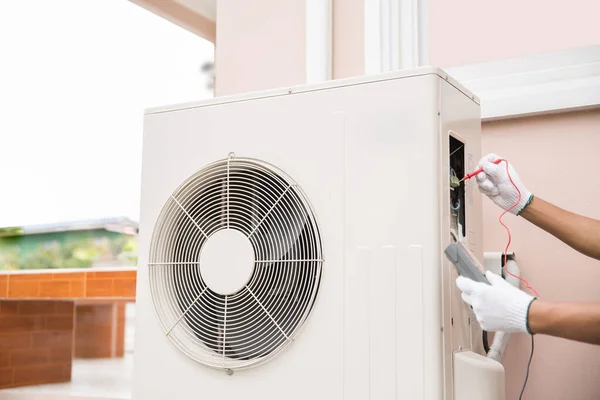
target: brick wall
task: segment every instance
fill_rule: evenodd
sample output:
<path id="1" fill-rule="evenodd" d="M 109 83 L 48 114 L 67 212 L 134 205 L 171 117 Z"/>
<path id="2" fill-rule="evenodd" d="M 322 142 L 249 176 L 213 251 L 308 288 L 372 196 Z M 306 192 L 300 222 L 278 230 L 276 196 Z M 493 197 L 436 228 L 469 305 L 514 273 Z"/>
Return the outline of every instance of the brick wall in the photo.
<path id="1" fill-rule="evenodd" d="M 0 298 L 4 298 L 8 296 L 8 275 L 0 275 Z"/>
<path id="2" fill-rule="evenodd" d="M 100 358 L 123 357 L 124 353 L 125 325 L 125 302 L 111 302 L 107 303 L 77 304 L 76 308 L 75 325 L 75 339 L 74 356 L 77 358 Z"/>
<path id="3" fill-rule="evenodd" d="M 123 268 L 118 270 L 93 270 L 77 271 L 69 270 L 35 271 L 16 271 L 0 272 L 0 388 L 70 381 L 73 356 L 84 357 L 119 357 L 124 355 L 125 313 L 125 301 L 135 300 L 136 282 L 136 270 Z M 95 305 L 82 310 L 78 339 L 75 343 L 75 301 L 83 301 L 93 304 L 98 301 L 108 307 L 95 309 Z"/>
<path id="4" fill-rule="evenodd" d="M 0 389 L 5 388 L 36 384 L 65 382 L 70 381 L 73 351 L 74 301 L 40 300 L 33 301 L 21 300 L 0 300 Z"/>
<path id="5" fill-rule="evenodd" d="M 125 353 L 125 345 L 126 323 L 126 302 L 121 302 L 117 304 L 116 309 L 117 314 L 115 330 L 116 335 L 115 340 L 115 357 L 123 357 Z"/>
<path id="6" fill-rule="evenodd" d="M 16 299 L 51 299 L 112 298 L 135 298 L 136 284 L 136 270 L 124 270 L 121 271 L 53 272 L 0 274 L 0 297 Z"/>

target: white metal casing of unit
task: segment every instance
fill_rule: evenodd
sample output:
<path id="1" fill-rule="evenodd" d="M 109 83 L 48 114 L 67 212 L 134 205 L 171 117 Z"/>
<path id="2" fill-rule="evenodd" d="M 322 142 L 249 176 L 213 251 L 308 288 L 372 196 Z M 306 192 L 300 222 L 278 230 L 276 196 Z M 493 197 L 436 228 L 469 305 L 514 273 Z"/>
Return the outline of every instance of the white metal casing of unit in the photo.
<path id="1" fill-rule="evenodd" d="M 321 399 L 357 400 L 372 399 L 417 399 L 436 400 L 453 398 L 453 353 L 466 350 L 482 353 L 480 332 L 455 285 L 456 271 L 443 255 L 443 250 L 450 242 L 450 198 L 448 184 L 449 134 L 457 136 L 465 145 L 465 165 L 472 171 L 481 155 L 479 100 L 435 67 L 418 69 L 215 99 L 209 101 L 148 110 L 145 116 L 135 345 L 134 400 L 150 400 L 203 398 L 280 400 Z M 229 152 L 269 162 L 289 174 L 304 191 L 315 212 L 321 234 L 324 260 L 319 291 L 312 312 L 292 344 L 267 363 L 229 375 L 193 361 L 174 346 L 157 320 L 149 285 L 148 259 L 152 234 L 163 205 L 181 183 L 209 163 L 228 157 Z M 466 240 L 471 251 L 481 260 L 481 201 L 473 182 L 466 182 Z"/>

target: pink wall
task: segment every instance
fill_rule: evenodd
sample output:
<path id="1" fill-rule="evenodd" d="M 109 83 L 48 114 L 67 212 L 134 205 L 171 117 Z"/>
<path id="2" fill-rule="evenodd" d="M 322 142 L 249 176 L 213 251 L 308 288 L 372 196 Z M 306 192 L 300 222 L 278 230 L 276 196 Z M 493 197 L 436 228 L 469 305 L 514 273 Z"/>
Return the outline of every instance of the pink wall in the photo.
<path id="1" fill-rule="evenodd" d="M 598 154 L 600 147 L 600 110 L 488 123 L 483 126 L 483 153 L 494 152 L 511 161 L 525 184 L 535 195 L 571 211 L 600 219 L 600 179 L 595 171 L 600 171 L 600 158 Z M 511 248 L 515 252 L 524 276 L 539 292 L 542 298 L 552 301 L 600 301 L 600 262 L 581 255 L 523 219 L 508 215 L 504 220 L 511 229 L 514 238 Z M 536 340 L 536 348 L 526 398 L 591 400 L 600 398 L 600 346 L 590 346 L 569 341 L 539 336 Z M 507 372 L 507 399 L 517 399 L 525 374 L 525 369 L 530 350 L 530 339 L 526 334 L 511 338 L 505 361 Z M 498 223 L 499 209 L 490 201 L 484 201 L 484 250 L 489 251 L 502 251 L 506 242 L 506 232 Z"/>
<path id="2" fill-rule="evenodd" d="M 305 82 L 306 73 L 305 64 L 305 0 L 256 0 L 245 2 L 233 0 L 219 0 L 217 13 L 221 23 L 217 24 L 216 69 L 216 95 L 221 96 L 235 93 L 301 84 Z M 333 79 L 363 75 L 364 71 L 364 0 L 333 0 L 333 49 Z M 256 17 L 248 18 L 248 14 Z"/>
<path id="3" fill-rule="evenodd" d="M 217 96 L 305 83 L 306 74 L 305 49 L 305 0 L 256 0 L 250 1 L 228 0 L 219 0 L 217 7 L 218 21 L 216 39 L 217 44 L 215 59 L 216 75 L 215 90 Z"/>
<path id="4" fill-rule="evenodd" d="M 568 3 L 542 0 L 507 0 L 500 2 L 465 0 L 430 0 L 430 64 L 448 67 L 591 45 L 600 43 L 600 31 L 597 27 L 597 17 L 600 13 L 600 2 L 596 0 L 573 0 Z M 515 166 L 526 186 L 538 196 L 569 210 L 599 219 L 600 178 L 589 172 L 577 172 L 582 166 L 588 171 L 600 171 L 600 133 L 600 110 L 484 123 L 483 152 L 495 152 L 510 160 Z M 586 258 L 526 221 L 508 215 L 505 220 L 513 232 L 513 247 L 525 278 L 539 291 L 542 298 L 557 301 L 600 301 L 600 262 Z M 540 336 L 536 338 L 536 348 L 526 398 L 545 399 L 600 399 L 600 347 Z M 507 399 L 516 399 L 522 386 L 530 348 L 530 340 L 526 334 L 512 337 L 505 360 L 507 375 Z M 491 201 L 484 201 L 484 250 L 489 251 L 502 251 L 506 242 L 506 233 L 498 223 L 499 210 Z"/>
<path id="5" fill-rule="evenodd" d="M 568 2 L 548 0 L 515 0 L 493 1 L 461 0 L 429 0 L 430 14 L 429 18 L 431 51 L 430 58 L 430 65 L 447 67 L 525 55 L 532 53 L 561 50 L 600 43 L 600 30 L 598 26 L 598 17 L 600 13 L 600 0 L 572 0 Z"/>

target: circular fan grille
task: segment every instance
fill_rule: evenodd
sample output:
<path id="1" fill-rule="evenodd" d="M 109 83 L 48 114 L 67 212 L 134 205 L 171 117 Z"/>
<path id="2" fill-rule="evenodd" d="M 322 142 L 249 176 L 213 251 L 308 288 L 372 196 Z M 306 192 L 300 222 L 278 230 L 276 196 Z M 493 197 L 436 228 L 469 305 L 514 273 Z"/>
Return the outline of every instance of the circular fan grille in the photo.
<path id="1" fill-rule="evenodd" d="M 185 181 L 171 196 L 164 206 L 156 224 L 151 242 L 149 267 L 151 292 L 158 317 L 166 334 L 177 347 L 191 358 L 207 366 L 229 370 L 241 369 L 267 361 L 290 343 L 311 311 L 319 287 L 322 264 L 321 240 L 316 222 L 307 199 L 299 187 L 287 176 L 272 166 L 260 161 L 230 157 L 207 166 Z M 248 240 L 254 253 L 249 279 L 232 293 L 221 293 L 203 276 L 204 246 L 225 230 L 237 231 Z M 223 270 L 217 277 L 226 283 L 229 276 L 227 262 L 216 264 Z"/>

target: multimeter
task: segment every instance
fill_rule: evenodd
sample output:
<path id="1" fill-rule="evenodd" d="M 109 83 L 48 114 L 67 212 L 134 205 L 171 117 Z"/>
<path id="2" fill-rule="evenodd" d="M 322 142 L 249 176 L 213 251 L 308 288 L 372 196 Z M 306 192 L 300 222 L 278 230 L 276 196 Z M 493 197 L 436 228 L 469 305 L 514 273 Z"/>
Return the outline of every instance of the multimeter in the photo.
<path id="1" fill-rule="evenodd" d="M 477 282 L 481 282 L 489 285 L 490 283 L 485 276 L 481 265 L 474 256 L 463 244 L 463 243 L 451 243 L 445 250 L 446 257 L 453 263 L 460 275 L 471 279 Z"/>

